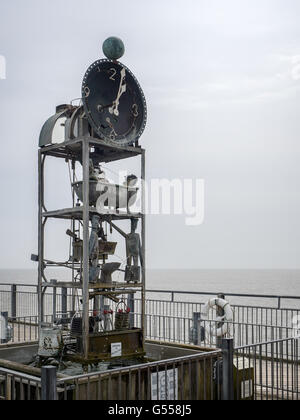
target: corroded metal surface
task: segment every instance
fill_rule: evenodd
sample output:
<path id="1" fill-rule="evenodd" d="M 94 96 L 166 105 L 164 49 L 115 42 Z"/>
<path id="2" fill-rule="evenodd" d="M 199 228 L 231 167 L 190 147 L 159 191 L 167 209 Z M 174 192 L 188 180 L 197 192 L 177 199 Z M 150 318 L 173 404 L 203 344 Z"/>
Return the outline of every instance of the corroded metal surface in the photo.
<path id="1" fill-rule="evenodd" d="M 70 117 L 74 111 L 75 107 L 68 105 L 64 105 L 59 107 L 58 108 L 56 114 L 50 117 L 45 123 L 42 128 L 39 139 L 39 146 L 42 147 L 52 144 L 53 136 L 53 131 L 56 125 L 59 120 L 60 119 L 65 117 L 66 118 Z"/>
<path id="2" fill-rule="evenodd" d="M 142 357 L 145 353 L 143 347 L 143 335 L 141 329 L 132 329 L 134 330 L 118 331 L 114 331 L 105 333 L 89 334 L 89 351 L 87 360 L 91 362 L 92 361 L 110 360 L 112 358 L 111 353 L 111 345 L 115 343 L 121 343 L 122 353 L 118 358 Z M 84 361 L 81 356 L 83 348 L 83 343 L 82 338 L 80 335 L 77 340 L 77 348 L 78 352 L 75 356 L 71 356 L 71 360 Z"/>

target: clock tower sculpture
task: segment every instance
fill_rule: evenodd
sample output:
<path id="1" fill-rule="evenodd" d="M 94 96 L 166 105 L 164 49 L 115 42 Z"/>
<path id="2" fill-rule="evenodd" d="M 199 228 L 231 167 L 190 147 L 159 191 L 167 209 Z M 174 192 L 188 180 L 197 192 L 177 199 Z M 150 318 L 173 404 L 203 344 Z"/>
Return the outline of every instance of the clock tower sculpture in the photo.
<path id="1" fill-rule="evenodd" d="M 42 128 L 39 141 L 39 251 L 38 255 L 39 327 L 42 347 L 49 330 L 60 331 L 64 358 L 81 362 L 85 366 L 115 357 L 121 358 L 139 358 L 144 356 L 145 306 L 145 193 L 144 189 L 145 171 L 145 150 L 140 146 L 139 142 L 146 125 L 147 111 L 144 94 L 136 78 L 128 68 L 119 61 L 124 52 L 124 45 L 120 39 L 112 37 L 104 41 L 103 48 L 106 58 L 98 60 L 88 68 L 82 82 L 82 94 L 78 104 L 73 103 L 57 106 L 55 114 L 48 119 Z M 52 210 L 46 200 L 45 163 L 54 159 L 65 163 L 71 186 L 70 205 Z M 70 224 L 66 232 L 70 245 L 70 252 L 67 260 L 56 261 L 46 254 L 46 226 L 52 221 L 63 220 Z M 140 159 L 140 173 L 126 176 L 123 184 L 110 181 L 106 175 L 111 163 L 127 159 L 129 168 L 133 157 Z M 116 262 L 117 255 L 115 251 L 118 243 L 113 241 L 114 232 L 124 242 L 125 256 Z M 49 324 L 45 306 L 45 295 L 53 291 L 52 320 Z M 49 280 L 49 269 L 56 268 L 64 271 L 64 279 Z M 58 306 L 56 292 L 59 288 L 63 290 L 61 307 Z M 138 199 L 142 204 L 139 211 L 131 211 L 132 204 Z M 139 314 L 135 313 L 135 295 L 141 303 Z M 132 250 L 138 250 L 132 262 Z"/>

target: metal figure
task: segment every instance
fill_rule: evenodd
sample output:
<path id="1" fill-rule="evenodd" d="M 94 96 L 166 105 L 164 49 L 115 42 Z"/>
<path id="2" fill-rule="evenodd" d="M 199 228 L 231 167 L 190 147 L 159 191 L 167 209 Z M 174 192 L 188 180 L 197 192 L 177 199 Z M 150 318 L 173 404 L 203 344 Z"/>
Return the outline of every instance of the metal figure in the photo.
<path id="1" fill-rule="evenodd" d="M 129 282 L 133 282 L 137 283 L 140 279 L 140 270 L 139 261 L 143 268 L 143 259 L 142 246 L 140 236 L 136 231 L 138 224 L 138 218 L 131 218 L 131 233 L 127 234 L 121 229 L 113 223 L 110 223 L 112 227 L 116 230 L 125 238 L 126 244 L 126 261 L 127 263 L 125 271 L 125 281 Z"/>
<path id="2" fill-rule="evenodd" d="M 139 259 L 141 263 L 143 266 L 142 251 L 140 236 L 136 231 L 138 223 L 138 219 L 134 218 L 135 219 L 131 219 L 131 233 L 127 235 L 126 244 L 127 264 L 130 265 L 138 266 L 139 264 Z"/>

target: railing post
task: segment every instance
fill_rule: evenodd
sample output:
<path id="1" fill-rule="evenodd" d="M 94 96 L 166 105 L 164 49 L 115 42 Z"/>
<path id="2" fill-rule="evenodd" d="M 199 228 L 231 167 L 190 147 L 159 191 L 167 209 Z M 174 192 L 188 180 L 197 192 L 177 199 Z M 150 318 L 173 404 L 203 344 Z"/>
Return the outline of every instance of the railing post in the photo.
<path id="1" fill-rule="evenodd" d="M 193 322 L 191 330 L 191 334 L 190 341 L 193 345 L 197 346 L 200 345 L 201 342 L 203 337 L 202 336 L 200 327 L 201 317 L 201 313 L 197 312 L 194 312 L 193 315 Z"/>
<path id="2" fill-rule="evenodd" d="M 57 287 L 55 285 L 57 284 L 57 280 L 52 280 L 54 279 L 50 280 L 51 284 L 53 284 L 53 299 L 52 303 L 53 309 L 52 311 L 53 315 L 53 322 L 55 322 L 57 317 Z"/>
<path id="3" fill-rule="evenodd" d="M 234 401 L 234 383 L 233 364 L 234 360 L 233 359 L 234 349 L 234 345 L 232 337 L 231 339 L 222 339 L 221 347 L 223 354 L 223 375 L 222 383 L 223 381 L 222 388 L 222 400 L 229 401 Z"/>
<path id="4" fill-rule="evenodd" d="M 12 399 L 12 384 L 13 376 L 11 374 L 7 374 L 6 379 L 6 393 L 5 398 L 7 401 L 11 401 Z"/>
<path id="5" fill-rule="evenodd" d="M 62 318 L 66 318 L 67 316 L 67 299 L 68 289 L 64 287 L 62 289 L 61 303 L 62 309 Z"/>
<path id="6" fill-rule="evenodd" d="M 44 320 L 44 295 L 43 290 L 41 290 L 40 297 L 40 303 L 38 299 L 38 308 L 40 320 L 41 325 L 43 324 Z M 39 296 L 39 286 L 38 285 L 36 291 L 38 298 Z"/>
<path id="7" fill-rule="evenodd" d="M 134 319 L 135 305 L 134 294 L 129 294 L 128 297 L 128 308 L 130 309 L 129 320 L 129 324 L 130 328 L 133 328 L 134 326 Z"/>
<path id="8" fill-rule="evenodd" d="M 278 297 L 278 308 L 280 311 L 281 307 L 281 297 Z"/>
<path id="9" fill-rule="evenodd" d="M 46 366 L 41 368 L 41 399 L 44 401 L 53 401 L 57 400 L 57 368 L 53 366 Z"/>
<path id="10" fill-rule="evenodd" d="M 294 338 L 293 342 L 294 346 L 294 351 L 293 349 L 294 357 L 294 362 L 293 360 L 294 368 L 294 382 L 293 386 L 298 398 L 298 396 L 300 392 L 299 383 L 300 379 L 299 374 L 299 359 L 300 361 L 299 354 L 299 345 L 300 339 L 298 338 Z"/>
<path id="11" fill-rule="evenodd" d="M 11 318 L 14 320 L 16 320 L 17 314 L 17 286 L 13 284 L 12 286 L 11 284 Z"/>

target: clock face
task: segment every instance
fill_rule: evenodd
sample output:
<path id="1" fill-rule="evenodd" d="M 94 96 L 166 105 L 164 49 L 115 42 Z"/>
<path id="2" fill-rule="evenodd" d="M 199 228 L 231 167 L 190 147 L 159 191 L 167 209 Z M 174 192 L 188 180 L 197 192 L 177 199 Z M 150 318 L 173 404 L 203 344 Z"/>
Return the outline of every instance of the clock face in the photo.
<path id="1" fill-rule="evenodd" d="M 109 142 L 115 145 L 126 145 L 131 144 L 138 140 L 145 128 L 147 114 L 145 98 L 140 86 L 138 82 L 130 70 L 120 63 L 113 61 L 104 59 L 95 62 L 89 68 L 86 73 L 83 81 L 82 90 L 83 103 L 85 111 L 90 123 L 100 138 Z"/>

